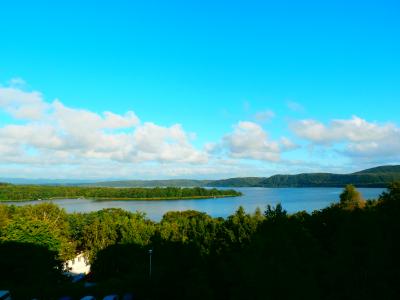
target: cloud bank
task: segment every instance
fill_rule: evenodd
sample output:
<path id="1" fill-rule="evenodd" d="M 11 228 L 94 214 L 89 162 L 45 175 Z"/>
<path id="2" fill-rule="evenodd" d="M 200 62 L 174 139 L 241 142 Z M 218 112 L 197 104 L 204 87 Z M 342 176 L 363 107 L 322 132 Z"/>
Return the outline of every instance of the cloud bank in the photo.
<path id="1" fill-rule="evenodd" d="M 8 87 L 0 89 L 0 109 L 11 115 L 16 120 L 26 121 L 22 124 L 8 124 L 0 128 L 0 153 L 2 162 L 29 163 L 49 161 L 56 163 L 75 163 L 87 159 L 98 159 L 113 160 L 121 162 L 144 162 L 151 161 L 166 162 L 203 163 L 208 161 L 207 153 L 196 149 L 191 144 L 191 134 L 186 132 L 180 124 L 175 124 L 169 127 L 161 126 L 148 122 L 142 123 L 133 111 L 129 111 L 122 115 L 116 114 L 108 111 L 98 114 L 87 110 L 68 107 L 58 100 L 49 103 L 45 101 L 39 92 L 26 92 L 14 87 Z"/>
<path id="2" fill-rule="evenodd" d="M 47 102 L 41 92 L 24 90 L 25 82 L 18 78 L 10 81 L 8 86 L 0 86 L 0 114 L 8 117 L 0 122 L 0 177 L 23 177 L 92 178 L 142 178 L 189 177 L 267 176 L 277 172 L 303 169 L 324 170 L 323 158 L 306 150 L 311 146 L 336 155 L 349 164 L 363 166 L 374 162 L 387 163 L 398 162 L 400 158 L 400 129 L 396 124 L 372 122 L 356 116 L 346 119 L 337 119 L 325 122 L 314 119 L 288 121 L 286 127 L 281 129 L 277 137 L 271 124 L 277 118 L 272 110 L 261 111 L 252 116 L 253 121 L 245 120 L 234 122 L 231 131 L 221 135 L 219 140 L 209 141 L 200 146 L 196 139 L 197 133 L 187 132 L 182 124 L 172 124 L 167 126 L 149 121 L 143 121 L 132 111 L 119 114 L 109 111 L 100 113 L 81 108 L 71 107 L 56 99 Z M 288 104 L 290 110 L 305 111 L 305 109 L 296 103 L 292 102 Z M 336 167 L 332 160 L 326 163 Z"/>
<path id="3" fill-rule="evenodd" d="M 313 144 L 325 147 L 332 147 L 337 144 L 344 144 L 344 149 L 339 151 L 346 155 L 353 157 L 372 160 L 377 157 L 382 158 L 398 160 L 400 157 L 400 128 L 392 123 L 381 124 L 374 122 L 369 122 L 355 115 L 351 119 L 345 120 L 333 120 L 328 124 L 324 124 L 316 120 L 309 119 L 293 122 L 290 127 L 293 132 L 299 137 L 308 141 Z"/>

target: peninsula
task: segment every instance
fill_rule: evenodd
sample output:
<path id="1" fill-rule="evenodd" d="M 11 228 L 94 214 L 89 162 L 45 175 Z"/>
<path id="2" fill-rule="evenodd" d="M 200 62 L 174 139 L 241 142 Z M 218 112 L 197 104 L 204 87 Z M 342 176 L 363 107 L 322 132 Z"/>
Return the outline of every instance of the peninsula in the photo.
<path id="1" fill-rule="evenodd" d="M 20 185 L 6 184 L 2 183 L 0 186 L 0 202 L 11 201 L 25 201 L 40 200 L 63 199 L 86 198 L 100 200 L 167 200 L 190 199 L 199 199 L 216 198 L 241 196 L 241 193 L 233 190 L 229 190 L 207 189 L 198 187 L 190 188 L 169 187 L 161 188 L 122 188 L 100 187 L 55 186 L 37 185 Z"/>

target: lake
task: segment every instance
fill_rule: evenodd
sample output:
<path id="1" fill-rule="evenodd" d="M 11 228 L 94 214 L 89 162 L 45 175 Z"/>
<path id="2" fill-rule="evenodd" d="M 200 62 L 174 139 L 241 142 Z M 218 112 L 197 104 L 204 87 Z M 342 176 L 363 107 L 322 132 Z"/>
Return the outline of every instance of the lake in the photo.
<path id="1" fill-rule="evenodd" d="M 148 217 L 154 221 L 158 221 L 162 218 L 163 214 L 170 211 L 195 210 L 205 212 L 214 217 L 227 217 L 236 211 L 239 206 L 243 206 L 247 212 L 254 212 L 258 206 L 263 212 L 268 204 L 273 205 L 281 203 L 284 209 L 290 213 L 293 213 L 304 210 L 308 212 L 321 209 L 335 202 L 339 202 L 339 196 L 342 191 L 342 188 L 234 188 L 244 194 L 240 197 L 234 197 L 210 199 L 180 200 L 142 201 L 98 201 L 87 199 L 63 199 L 49 201 L 58 205 L 63 208 L 68 212 L 88 212 L 100 210 L 106 208 L 120 208 L 129 211 L 138 211 L 145 212 Z M 379 188 L 358 188 L 365 199 L 373 199 L 380 195 L 385 189 Z M 30 201 L 28 202 L 8 202 L 5 204 L 10 204 L 21 205 L 43 203 L 45 201 Z"/>

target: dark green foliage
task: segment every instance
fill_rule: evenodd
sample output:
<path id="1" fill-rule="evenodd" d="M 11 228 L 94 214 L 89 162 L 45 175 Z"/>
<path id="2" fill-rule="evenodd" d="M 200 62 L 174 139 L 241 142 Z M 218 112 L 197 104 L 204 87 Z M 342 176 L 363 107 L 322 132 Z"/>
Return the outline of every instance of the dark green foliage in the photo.
<path id="1" fill-rule="evenodd" d="M 69 217 L 71 237 L 77 244 L 77 248 L 81 251 L 85 251 L 90 259 L 94 258 L 97 252 L 115 244 L 134 244 L 143 246 L 148 244 L 155 231 L 155 227 L 154 223 L 146 219 L 143 213 L 132 213 L 119 209 L 105 209 L 100 211 L 86 214 L 71 214 Z"/>
<path id="2" fill-rule="evenodd" d="M 355 174 L 396 174 L 400 173 L 400 165 L 394 165 L 390 166 L 382 166 L 368 169 L 354 173 Z"/>
<path id="3" fill-rule="evenodd" d="M 257 213 L 253 215 L 247 214 L 243 208 L 244 207 L 239 207 L 239 209 L 232 215 L 228 217 L 221 227 L 221 231 L 219 237 L 218 235 L 220 246 L 219 253 L 221 253 L 227 249 L 241 249 L 248 245 L 251 242 L 252 236 L 256 231 L 259 225 L 263 220 L 263 216 Z"/>
<path id="4" fill-rule="evenodd" d="M 158 227 L 158 231 L 153 239 L 154 242 L 165 241 L 175 243 L 180 243 L 184 245 L 190 245 L 198 249 L 198 253 L 201 255 L 207 255 L 214 250 L 215 240 L 221 227 L 221 222 L 217 219 L 213 219 L 207 214 L 195 211 L 185 211 L 181 212 L 169 212 L 164 215 Z"/>
<path id="5" fill-rule="evenodd" d="M 343 187 L 348 184 L 352 184 L 359 187 L 387 187 L 389 183 L 400 179 L 400 165 L 395 166 L 382 166 L 350 174 L 311 173 L 307 174 L 289 175 L 276 175 L 268 178 L 262 177 L 252 177 L 234 178 L 218 180 L 159 180 L 151 181 L 141 180 L 127 181 L 105 182 L 87 184 L 91 186 L 126 187 L 149 187 L 162 186 L 199 187 L 265 187 Z"/>
<path id="6" fill-rule="evenodd" d="M 288 218 L 279 207 L 275 211 L 271 210 L 266 214 L 269 215 L 259 228 L 253 238 L 252 242 L 246 250 L 237 258 L 243 260 L 240 265 L 240 271 L 239 281 L 234 285 L 238 287 L 233 292 L 232 299 L 241 299 L 246 298 L 247 291 L 251 291 L 252 299 L 320 299 L 317 281 L 317 275 L 315 271 L 318 265 L 318 245 L 316 241 L 302 223 L 294 218 Z"/>
<path id="7" fill-rule="evenodd" d="M 400 292 L 397 282 L 400 278 L 399 267 L 400 267 L 398 254 L 400 250 L 398 235 L 400 231 L 399 219 L 400 215 L 400 200 L 393 189 L 386 193 L 377 201 L 368 203 L 365 208 L 353 210 L 343 209 L 338 205 L 314 213 L 309 224 L 310 231 L 317 239 L 322 248 L 319 257 L 321 267 L 320 276 L 320 289 L 325 299 L 397 299 Z"/>
<path id="8" fill-rule="evenodd" d="M 360 187 L 387 187 L 389 183 L 400 179 L 400 166 L 384 166 L 349 174 L 314 173 L 293 175 L 277 175 L 264 179 L 260 184 L 260 186 L 269 187 L 343 187 L 350 184 Z"/>
<path id="9" fill-rule="evenodd" d="M 20 207 L 0 205 L 0 241 L 10 241 L 22 243 L 28 243 L 36 245 L 44 246 L 48 249 L 57 252 L 60 258 L 65 259 L 73 257 L 75 250 L 75 242 L 70 240 L 68 217 L 65 211 L 56 205 L 48 203 L 44 203 L 37 205 L 29 205 Z"/>
<path id="10" fill-rule="evenodd" d="M 233 178 L 220 180 L 216 180 L 208 183 L 208 186 L 219 187 L 254 187 L 261 186 L 261 183 L 264 178 L 256 177 L 245 177 L 241 178 Z"/>
<path id="11" fill-rule="evenodd" d="M 267 187 L 344 187 L 345 185 L 352 184 L 359 187 L 386 187 L 391 182 L 395 180 L 400 180 L 400 172 L 395 173 L 369 173 L 339 174 L 319 173 L 292 175 L 276 175 L 268 178 L 260 182 L 260 186 Z"/>
<path id="12" fill-rule="evenodd" d="M 10 290 L 14 299 L 31 299 L 34 297 L 45 299 L 50 299 L 50 295 L 57 292 L 57 288 L 65 280 L 62 275 L 62 264 L 57 258 L 57 252 L 48 250 L 47 247 L 37 245 L 30 243 L 4 242 L 0 242 L 0 290 Z"/>
<path id="13" fill-rule="evenodd" d="M 32 278 L 32 273 L 27 272 L 27 277 L 40 287 L 48 283 L 41 279 L 47 277 L 52 286 L 44 291 L 56 290 L 80 296 L 89 291 L 65 285 L 59 275 L 60 267 L 58 260 L 60 253 L 66 252 L 65 239 L 75 246 L 78 252 L 84 251 L 92 260 L 93 279 L 98 282 L 98 286 L 89 292 L 95 294 L 133 292 L 141 299 L 326 299 L 398 299 L 400 294 L 400 239 L 400 183 L 394 183 L 379 199 L 358 205 L 359 196 L 353 186 L 346 187 L 341 197 L 341 202 L 311 214 L 300 212 L 290 216 L 279 203 L 276 207 L 267 206 L 263 214 L 259 209 L 253 214 L 247 214 L 242 207 L 226 219 L 214 218 L 198 211 L 168 212 L 158 224 L 147 220 L 143 214 L 127 212 L 119 209 L 109 209 L 87 214 L 66 214 L 55 206 L 31 207 L 0 206 L 0 235 L 3 241 L 23 241 L 31 254 L 20 248 L 0 248 L 0 266 L 12 269 L 12 276 L 0 278 L 0 288 L 10 288 L 14 291 L 23 284 L 29 285 L 30 297 L 38 296 L 38 289 L 29 282 L 18 279 L 22 276 L 22 265 L 37 268 L 38 278 Z M 152 276 L 150 277 L 149 249 L 152 249 Z M 35 254 L 35 247 L 41 247 L 43 255 Z M 43 261 L 43 267 L 35 265 L 37 261 Z M 4 279 L 8 286 L 1 286 Z"/>
<path id="14" fill-rule="evenodd" d="M 22 243 L 26 243 L 44 246 L 50 250 L 57 252 L 61 249 L 61 243 L 44 222 L 28 220 L 21 219 L 17 219 L 9 224 L 9 225 L 2 230 L 2 241 L 13 241 Z"/>
<path id="15" fill-rule="evenodd" d="M 387 202 L 392 203 L 390 202 L 395 202 L 395 203 L 400 201 L 400 181 L 396 182 L 394 182 L 388 186 L 388 192 L 384 192 L 380 199 L 385 202 Z"/>
<path id="16" fill-rule="evenodd" d="M 282 219 L 287 217 L 287 212 L 284 210 L 283 209 L 281 204 L 280 203 L 274 208 L 270 206 L 272 205 L 267 205 L 267 208 L 264 214 L 265 217 L 270 221 L 274 221 Z"/>
<path id="17" fill-rule="evenodd" d="M 170 180 L 125 180 L 117 181 L 99 182 L 87 184 L 82 184 L 86 186 L 105 187 L 206 187 L 211 180 L 198 180 L 176 179 Z"/>
<path id="18" fill-rule="evenodd" d="M 149 278 L 149 267 L 148 263 L 149 258 L 145 247 L 134 244 L 115 244 L 98 252 L 96 259 L 91 267 L 91 271 L 95 274 L 96 280 L 104 281 L 109 279 L 109 277 L 128 280 L 132 283 L 136 282 L 141 283 L 146 282 Z"/>
<path id="19" fill-rule="evenodd" d="M 207 189 L 198 187 L 192 188 L 180 188 L 176 187 L 158 188 L 116 188 L 94 187 L 41 186 L 3 185 L 0 188 L 0 201 L 12 201 L 65 198 L 77 198 L 106 199 L 155 199 L 174 199 L 197 198 L 228 197 L 226 196 L 240 196 L 241 193 L 231 190 L 227 190 Z"/>

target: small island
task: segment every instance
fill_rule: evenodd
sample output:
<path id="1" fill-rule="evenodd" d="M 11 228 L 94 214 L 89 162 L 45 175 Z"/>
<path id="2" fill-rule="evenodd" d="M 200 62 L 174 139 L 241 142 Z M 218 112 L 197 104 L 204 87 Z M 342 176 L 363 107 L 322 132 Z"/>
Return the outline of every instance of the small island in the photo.
<path id="1" fill-rule="evenodd" d="M 213 188 L 211 189 L 196 187 L 191 188 L 169 187 L 141 188 L 121 188 L 99 187 L 56 186 L 30 185 L 20 185 L 6 184 L 2 183 L 0 186 L 0 202 L 17 201 L 54 200 L 55 199 L 70 199 L 83 198 L 99 200 L 125 200 L 129 201 L 140 200 L 170 200 L 193 199 L 221 198 L 226 197 L 235 197 L 243 195 L 239 192 L 231 189 L 227 190 L 222 190 Z"/>

